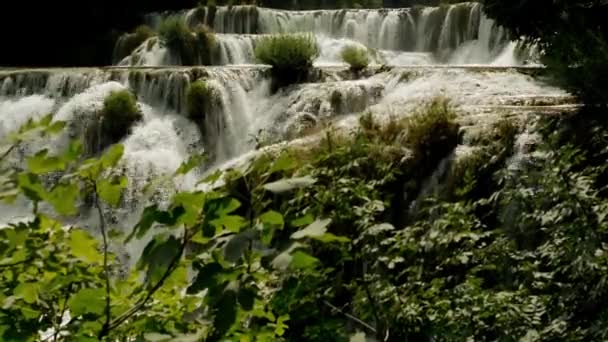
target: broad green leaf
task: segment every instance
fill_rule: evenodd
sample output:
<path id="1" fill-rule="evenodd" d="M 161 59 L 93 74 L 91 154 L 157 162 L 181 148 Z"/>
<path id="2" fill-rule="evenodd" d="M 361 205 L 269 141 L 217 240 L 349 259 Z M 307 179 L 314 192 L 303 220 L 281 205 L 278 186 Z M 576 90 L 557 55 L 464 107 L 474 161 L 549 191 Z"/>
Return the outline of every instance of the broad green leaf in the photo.
<path id="1" fill-rule="evenodd" d="M 137 265 L 139 269 L 146 269 L 146 283 L 150 286 L 156 284 L 161 278 L 166 271 L 173 259 L 177 257 L 181 250 L 181 243 L 175 236 L 169 236 L 157 235 L 154 239 L 150 241 L 143 251 L 140 259 Z"/>
<path id="2" fill-rule="evenodd" d="M 292 256 L 290 264 L 290 268 L 301 269 L 308 269 L 313 268 L 319 263 L 318 259 L 304 252 L 300 251 L 297 251 L 290 256 Z"/>
<path id="3" fill-rule="evenodd" d="M 337 236 L 333 234 L 329 233 L 326 233 L 320 236 L 316 236 L 310 237 L 316 240 L 320 241 L 324 243 L 338 242 L 339 243 L 349 243 L 351 240 L 349 238 L 341 236 Z"/>
<path id="4" fill-rule="evenodd" d="M 202 267 L 198 267 L 198 272 L 195 279 L 191 284 L 187 291 L 188 294 L 195 294 L 208 288 L 216 286 L 217 282 L 216 276 L 223 272 L 223 267 L 218 263 L 214 262 L 206 265 Z"/>
<path id="5" fill-rule="evenodd" d="M 18 176 L 18 182 L 19 186 L 23 192 L 29 199 L 33 201 L 38 202 L 42 201 L 46 196 L 46 191 L 40 182 L 39 178 L 35 175 L 30 173 L 23 173 Z"/>
<path id="6" fill-rule="evenodd" d="M 52 122 L 53 114 L 47 114 L 38 121 L 37 125 L 44 127 L 46 127 Z"/>
<path id="7" fill-rule="evenodd" d="M 284 323 L 290 319 L 289 313 L 278 317 L 276 322 L 275 331 L 274 331 L 277 336 L 283 336 L 283 335 L 288 328 L 288 327 L 289 326 Z"/>
<path id="8" fill-rule="evenodd" d="M 309 225 L 314 222 L 314 217 L 310 214 L 306 214 L 306 215 L 292 221 L 291 220 L 291 225 L 294 227 L 300 227 Z"/>
<path id="9" fill-rule="evenodd" d="M 297 167 L 297 160 L 289 153 L 282 153 L 280 157 L 274 162 L 269 172 L 271 174 L 279 171 L 283 171 L 292 169 L 296 167 Z"/>
<path id="10" fill-rule="evenodd" d="M 82 155 L 83 151 L 83 145 L 81 141 L 77 139 L 72 141 L 71 141 L 68 148 L 64 153 L 63 158 L 66 162 L 71 162 L 76 160 Z"/>
<path id="11" fill-rule="evenodd" d="M 27 161 L 28 167 L 31 172 L 38 175 L 62 170 L 65 168 L 65 163 L 63 159 L 55 156 L 48 156 L 48 150 L 42 150 L 33 156 L 28 158 Z"/>
<path id="12" fill-rule="evenodd" d="M 108 149 L 103 155 L 100 160 L 102 165 L 103 169 L 111 168 L 115 166 L 119 162 L 123 155 L 124 151 L 124 146 L 120 144 L 115 144 Z"/>
<path id="13" fill-rule="evenodd" d="M 119 204 L 123 191 L 127 186 L 128 181 L 126 177 L 123 176 L 119 177 L 112 177 L 112 179 L 108 179 L 106 178 L 102 179 L 97 182 L 97 193 L 101 199 L 112 207 L 115 207 Z"/>
<path id="14" fill-rule="evenodd" d="M 143 238 L 155 222 L 161 224 L 171 227 L 177 223 L 180 218 L 185 212 L 184 208 L 180 206 L 174 208 L 169 212 L 159 210 L 157 205 L 146 207 L 139 221 L 125 241 L 127 242 L 131 241 L 133 237 L 137 237 L 139 239 Z"/>
<path id="15" fill-rule="evenodd" d="M 302 247 L 301 243 L 295 242 L 297 243 L 294 243 L 287 249 L 276 256 L 271 263 L 271 264 L 275 269 L 282 270 L 286 270 L 289 266 L 292 260 L 292 256 L 291 253 L 295 250 Z"/>
<path id="16" fill-rule="evenodd" d="M 82 163 L 78 170 L 77 174 L 81 177 L 87 179 L 94 180 L 98 177 L 102 170 L 102 164 L 98 160 L 94 159 L 88 159 Z"/>
<path id="17" fill-rule="evenodd" d="M 327 230 L 327 226 L 331 223 L 331 219 L 327 219 L 323 220 L 317 220 L 305 228 L 292 234 L 290 238 L 294 239 L 313 238 L 317 238 L 321 237 L 325 234 Z"/>
<path id="18" fill-rule="evenodd" d="M 62 121 L 55 121 L 45 129 L 45 131 L 47 134 L 51 134 L 51 135 L 59 133 L 63 130 L 66 125 L 66 122 Z"/>
<path id="19" fill-rule="evenodd" d="M 214 331 L 214 335 L 219 336 L 224 336 L 227 331 L 229 331 L 233 324 L 235 323 L 237 315 L 237 295 L 234 290 L 230 289 L 224 292 L 221 298 L 215 307 L 214 318 L 213 323 Z"/>
<path id="20" fill-rule="evenodd" d="M 253 308 L 254 302 L 256 297 L 256 293 L 253 289 L 245 287 L 240 287 L 238 293 L 238 301 L 242 309 L 246 311 L 251 311 Z"/>
<path id="21" fill-rule="evenodd" d="M 180 167 L 176 170 L 175 175 L 184 175 L 191 171 L 191 170 L 195 168 L 203 162 L 206 158 L 203 154 L 198 154 L 191 156 L 188 160 L 180 165 Z"/>
<path id="22" fill-rule="evenodd" d="M 304 188 L 313 185 L 316 181 L 315 179 L 309 176 L 304 177 L 285 179 L 263 185 L 263 188 L 268 191 L 272 192 L 276 194 L 280 194 L 291 191 L 297 189 Z"/>
<path id="23" fill-rule="evenodd" d="M 265 213 L 260 216 L 260 220 L 265 224 L 266 224 L 278 227 L 281 229 L 283 228 L 284 224 L 283 216 L 279 213 L 271 210 Z"/>
<path id="24" fill-rule="evenodd" d="M 72 216 L 77 214 L 77 209 L 75 205 L 80 193 L 78 184 L 73 183 L 65 183 L 61 184 L 58 184 L 47 194 L 46 199 L 53 207 L 58 214 L 66 216 Z"/>
<path id="25" fill-rule="evenodd" d="M 243 217 L 235 215 L 225 215 L 227 216 L 222 216 L 210 222 L 213 226 L 218 227 L 222 227 L 227 230 L 234 233 L 239 233 L 242 227 L 246 226 L 247 224 L 246 220 Z"/>
<path id="26" fill-rule="evenodd" d="M 21 283 L 17 285 L 14 291 L 14 295 L 18 297 L 23 299 L 26 303 L 31 304 L 35 303 L 38 299 L 40 289 L 38 283 Z"/>
<path id="27" fill-rule="evenodd" d="M 247 230 L 239 234 L 232 236 L 226 245 L 224 249 L 224 256 L 227 261 L 233 262 L 237 262 L 241 258 L 251 242 L 255 236 L 256 232 L 253 230 Z"/>
<path id="28" fill-rule="evenodd" d="M 76 317 L 86 314 L 92 314 L 101 315 L 105 309 L 106 291 L 101 288 L 94 289 L 92 288 L 86 288 L 80 290 L 69 299 L 68 304 L 71 316 Z"/>
<path id="29" fill-rule="evenodd" d="M 98 250 L 98 241 L 89 235 L 86 231 L 79 229 L 75 229 L 70 232 L 69 243 L 73 255 L 82 260 L 89 263 L 101 263 L 103 259 L 102 255 Z"/>
<path id="30" fill-rule="evenodd" d="M 205 202 L 206 194 L 202 192 L 181 192 L 176 194 L 173 198 L 173 205 L 176 206 L 181 205 L 185 210 L 185 212 L 180 219 L 180 221 L 188 226 L 192 226 L 197 223 L 197 221 L 199 218 Z"/>

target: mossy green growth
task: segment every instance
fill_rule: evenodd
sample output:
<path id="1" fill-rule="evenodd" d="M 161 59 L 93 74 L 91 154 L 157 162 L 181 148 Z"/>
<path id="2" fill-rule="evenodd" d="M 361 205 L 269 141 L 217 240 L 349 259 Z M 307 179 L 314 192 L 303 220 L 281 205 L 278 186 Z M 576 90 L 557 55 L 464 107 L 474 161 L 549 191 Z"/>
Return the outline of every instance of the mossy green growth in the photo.
<path id="1" fill-rule="evenodd" d="M 192 83 L 187 90 L 186 94 L 187 104 L 187 110 L 189 118 L 196 122 L 197 124 L 201 125 L 206 116 L 213 107 L 215 102 L 217 101 L 215 92 L 204 80 L 199 80 Z"/>
<path id="2" fill-rule="evenodd" d="M 341 57 L 343 61 L 349 65 L 352 71 L 358 72 L 366 68 L 369 64 L 370 60 L 368 52 L 366 48 L 352 45 L 344 48 L 341 52 Z"/>
<path id="3" fill-rule="evenodd" d="M 165 46 L 167 46 L 172 52 L 180 57 L 182 65 L 198 65 L 196 64 L 208 65 L 212 62 L 211 58 L 215 45 L 214 33 L 207 27 L 203 25 L 199 25 L 192 31 L 181 18 L 173 16 L 166 19 L 160 24 L 159 31 L 159 36 Z"/>
<path id="4" fill-rule="evenodd" d="M 117 62 L 128 56 L 136 49 L 147 40 L 155 36 L 154 30 L 150 27 L 146 25 L 141 25 L 132 33 L 126 33 L 121 36 L 117 41 L 114 53 L 114 58 L 115 62 Z"/>
<path id="5" fill-rule="evenodd" d="M 128 90 L 122 90 L 113 92 L 105 98 L 103 107 L 100 113 L 101 125 L 101 131 L 102 135 L 113 143 L 118 141 L 127 135 L 133 124 L 142 119 L 142 113 L 137 104 L 135 96 Z"/>
<path id="6" fill-rule="evenodd" d="M 258 61 L 272 66 L 272 71 L 277 87 L 299 82 L 305 79 L 310 69 L 312 68 L 314 59 L 319 56 L 319 48 L 314 36 L 306 34 L 282 34 L 280 35 L 274 35 L 263 38 L 257 45 L 255 51 L 255 55 Z"/>

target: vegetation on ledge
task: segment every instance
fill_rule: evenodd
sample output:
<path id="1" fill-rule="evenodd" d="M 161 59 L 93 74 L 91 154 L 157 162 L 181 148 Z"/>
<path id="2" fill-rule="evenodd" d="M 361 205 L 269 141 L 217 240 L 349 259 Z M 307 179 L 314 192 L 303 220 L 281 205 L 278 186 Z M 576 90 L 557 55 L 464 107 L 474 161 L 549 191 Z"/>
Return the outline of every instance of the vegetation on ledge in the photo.
<path id="1" fill-rule="evenodd" d="M 341 57 L 343 61 L 349 65 L 351 70 L 355 72 L 358 72 L 365 69 L 369 65 L 370 61 L 368 53 L 366 48 L 355 46 L 346 46 L 341 52 Z"/>
<path id="2" fill-rule="evenodd" d="M 319 48 L 313 35 L 299 34 L 284 34 L 282 35 L 273 35 L 268 37 L 264 37 L 256 46 L 255 53 L 256 58 L 262 63 L 271 65 L 273 77 L 275 81 L 275 89 L 287 85 L 303 81 L 307 78 L 309 72 L 312 68 L 314 59 L 319 55 Z"/>
<path id="3" fill-rule="evenodd" d="M 207 27 L 203 25 L 198 26 L 192 31 L 182 19 L 176 16 L 171 16 L 161 22 L 159 29 L 159 36 L 163 44 L 168 47 L 170 51 L 180 58 L 182 65 L 210 65 L 216 49 L 214 33 Z"/>

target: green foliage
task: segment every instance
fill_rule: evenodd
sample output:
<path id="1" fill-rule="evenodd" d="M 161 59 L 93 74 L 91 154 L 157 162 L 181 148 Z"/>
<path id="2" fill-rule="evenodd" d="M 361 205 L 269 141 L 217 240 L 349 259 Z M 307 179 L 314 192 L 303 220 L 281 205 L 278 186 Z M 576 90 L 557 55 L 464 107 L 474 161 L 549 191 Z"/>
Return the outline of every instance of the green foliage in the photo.
<path id="1" fill-rule="evenodd" d="M 313 61 L 319 54 L 319 48 L 313 35 L 301 34 L 285 34 L 281 35 L 274 35 L 261 39 L 256 46 L 255 51 L 256 58 L 262 63 L 271 65 L 275 79 L 279 86 L 286 85 L 304 80 L 312 66 Z"/>
<path id="2" fill-rule="evenodd" d="M 148 25 L 142 25 L 137 27 L 133 33 L 126 33 L 121 36 L 116 43 L 116 46 L 114 52 L 114 61 L 117 62 L 128 56 L 136 49 L 147 40 L 155 36 L 156 34 Z"/>
<path id="3" fill-rule="evenodd" d="M 343 61 L 349 65 L 351 70 L 358 72 L 364 69 L 368 66 L 370 62 L 368 53 L 366 48 L 362 48 L 357 46 L 346 46 L 341 52 L 341 57 Z"/>
<path id="4" fill-rule="evenodd" d="M 124 148 L 116 144 L 99 158 L 80 161 L 77 145 L 60 155 L 42 151 L 31 156 L 23 170 L 3 166 L 2 201 L 25 195 L 36 207 L 43 202 L 57 208 L 56 198 L 94 196 L 93 208 L 100 212 L 99 219 L 86 231 L 36 210 L 28 220 L 0 228 L 0 340 L 40 341 L 40 332 L 51 328 L 49 340 L 105 340 L 288 341 L 356 341 L 365 336 L 398 341 L 525 340 L 548 341 L 594 341 L 608 338 L 606 311 L 602 305 L 608 297 L 607 227 L 608 213 L 606 166 L 608 135 L 605 116 L 591 115 L 543 119 L 536 123 L 545 139 L 532 156 L 512 149 L 518 127 L 507 121 L 498 122 L 472 144 L 478 153 L 471 159 L 460 159 L 446 169 L 452 179 L 438 197 L 420 188 L 456 146 L 457 126 L 452 108 L 443 100 L 435 100 L 411 115 L 383 122 L 369 114 L 362 115 L 358 130 L 341 136 L 331 130 L 306 153 L 296 148 L 261 156 L 242 169 L 216 173 L 200 181 L 201 188 L 175 193 L 166 205 L 147 207 L 125 241 L 118 237 L 115 244 L 141 239 L 145 248 L 132 269 L 127 269 L 108 251 L 109 232 L 103 216 L 119 204 L 128 181 L 117 170 Z M 9 139 L 9 146 L 58 130 L 49 116 L 38 122 L 29 122 Z M 201 159 L 197 157 L 184 163 L 173 176 L 185 174 Z M 54 186 L 40 180 L 50 174 L 62 173 Z M 50 196 L 61 185 L 61 196 Z M 572 132 L 585 131 L 584 139 Z M 71 319 L 62 320 L 69 309 Z"/>
<path id="5" fill-rule="evenodd" d="M 173 53 L 180 57 L 182 65 L 210 65 L 212 61 L 212 57 L 215 49 L 215 42 L 214 35 L 208 27 L 201 25 L 192 30 L 188 26 L 179 16 L 171 16 L 162 21 L 159 27 L 159 36 L 163 44 L 169 48 Z"/>
<path id="6" fill-rule="evenodd" d="M 200 125 L 202 125 L 205 119 L 217 102 L 217 97 L 218 95 L 204 80 L 198 80 L 189 85 L 186 93 L 187 109 L 189 118 L 193 120 Z"/>
<path id="7" fill-rule="evenodd" d="M 102 110 L 99 115 L 101 122 L 101 130 L 103 145 L 110 143 L 114 143 L 126 136 L 133 125 L 142 119 L 142 114 L 137 104 L 135 96 L 127 90 L 113 92 L 105 98 Z"/>

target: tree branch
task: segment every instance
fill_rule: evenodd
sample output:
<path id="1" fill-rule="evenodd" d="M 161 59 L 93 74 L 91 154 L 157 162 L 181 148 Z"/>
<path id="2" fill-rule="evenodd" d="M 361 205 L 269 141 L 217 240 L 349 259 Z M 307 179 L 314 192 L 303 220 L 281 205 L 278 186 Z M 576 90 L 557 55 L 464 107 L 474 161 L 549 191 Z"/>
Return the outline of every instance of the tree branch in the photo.
<path id="1" fill-rule="evenodd" d="M 161 278 L 150 290 L 147 295 L 130 309 L 117 318 L 110 322 L 106 330 L 100 333 L 100 338 L 106 336 L 110 331 L 114 329 L 137 313 L 142 308 L 143 308 L 152 297 L 164 284 L 164 283 L 177 267 L 185 250 L 187 245 L 191 238 L 188 234 L 187 227 L 185 227 L 183 241 L 178 252 L 172 260 Z"/>
<path id="2" fill-rule="evenodd" d="M 342 314 L 353 321 L 364 327 L 375 334 L 377 334 L 377 332 L 375 328 L 365 322 L 354 316 L 343 311 L 337 307 L 328 302 L 324 300 L 323 303 L 327 306 L 336 311 Z"/>
<path id="3" fill-rule="evenodd" d="M 61 330 L 61 324 L 67 308 L 67 303 L 70 296 L 71 292 L 72 283 L 70 283 L 66 292 L 65 295 L 62 307 L 59 318 L 59 324 L 55 327 L 55 331 L 53 335 L 53 342 L 57 342 L 57 339 Z"/>
<path id="4" fill-rule="evenodd" d="M 100 333 L 100 338 L 106 335 L 111 321 L 111 310 L 110 277 L 108 263 L 108 247 L 106 227 L 104 218 L 103 213 L 97 192 L 97 187 L 95 183 L 93 185 L 94 191 L 95 205 L 97 209 L 99 217 L 100 223 L 100 228 L 102 236 L 103 244 L 103 265 L 105 277 L 106 287 L 106 296 L 105 315 L 106 319 L 102 329 Z"/>

